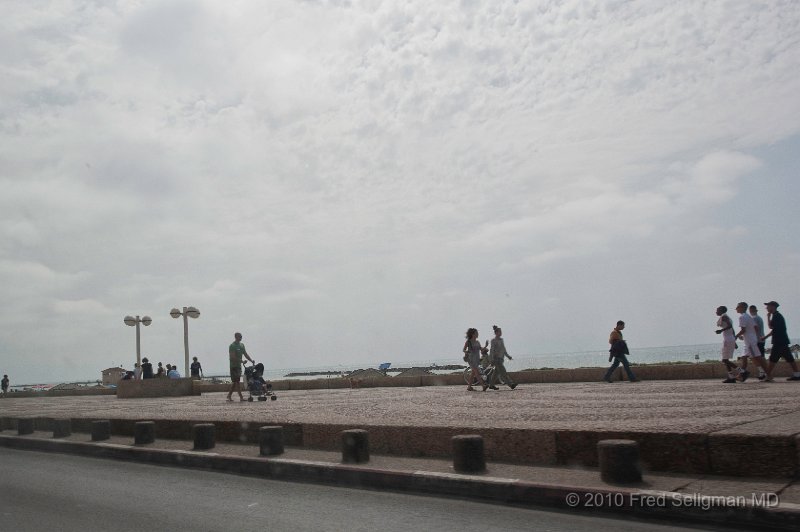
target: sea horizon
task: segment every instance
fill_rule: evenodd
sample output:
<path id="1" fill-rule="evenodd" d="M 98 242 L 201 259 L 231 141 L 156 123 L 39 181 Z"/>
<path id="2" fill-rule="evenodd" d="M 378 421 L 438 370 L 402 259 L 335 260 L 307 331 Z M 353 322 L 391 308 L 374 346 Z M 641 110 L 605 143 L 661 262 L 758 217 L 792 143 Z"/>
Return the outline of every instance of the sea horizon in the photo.
<path id="1" fill-rule="evenodd" d="M 354 371 L 372 368 L 377 369 L 382 363 L 391 363 L 389 374 L 398 368 L 408 368 L 417 367 L 429 369 L 438 366 L 464 365 L 463 360 L 456 357 L 409 360 L 394 362 L 390 358 L 368 362 L 314 366 L 265 369 L 264 377 L 269 380 L 281 380 L 286 379 L 301 380 L 318 378 L 335 377 L 346 375 Z M 521 371 L 533 369 L 570 369 L 584 367 L 604 367 L 608 365 L 608 350 L 591 350 L 527 355 L 521 354 L 506 362 L 506 368 L 510 371 Z M 690 344 L 673 346 L 631 347 L 631 353 L 628 358 L 632 364 L 673 363 L 677 362 L 696 363 L 708 360 L 719 360 L 720 343 Z M 44 389 L 61 384 L 71 384 L 89 386 L 96 385 L 99 379 L 79 380 L 17 384 L 12 384 L 9 389 L 18 390 L 25 388 Z M 225 379 L 228 375 L 215 372 L 212 374 L 206 373 L 204 380 L 215 378 Z M 315 375 L 297 375 L 288 378 L 287 374 L 301 374 L 304 373 L 319 373 Z M 450 373 L 457 370 L 444 370 L 440 373 Z"/>

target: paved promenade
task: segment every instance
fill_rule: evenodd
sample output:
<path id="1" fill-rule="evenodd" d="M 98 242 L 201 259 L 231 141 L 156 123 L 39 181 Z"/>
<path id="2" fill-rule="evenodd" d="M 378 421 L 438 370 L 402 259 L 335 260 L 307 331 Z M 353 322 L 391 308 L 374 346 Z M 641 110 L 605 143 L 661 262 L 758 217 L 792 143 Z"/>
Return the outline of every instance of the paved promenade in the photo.
<path id="1" fill-rule="evenodd" d="M 88 418 L 161 419 L 284 423 L 487 428 L 578 431 L 632 431 L 637 432 L 763 434 L 786 436 L 800 434 L 800 383 L 780 381 L 765 384 L 753 379 L 745 383 L 723 384 L 716 380 L 648 381 L 636 383 L 575 383 L 525 384 L 512 391 L 503 386 L 500 391 L 468 392 L 461 386 L 281 391 L 277 401 L 246 403 L 226 403 L 224 393 L 164 398 L 118 399 L 114 396 L 11 398 L 0 400 L 0 415 Z"/>

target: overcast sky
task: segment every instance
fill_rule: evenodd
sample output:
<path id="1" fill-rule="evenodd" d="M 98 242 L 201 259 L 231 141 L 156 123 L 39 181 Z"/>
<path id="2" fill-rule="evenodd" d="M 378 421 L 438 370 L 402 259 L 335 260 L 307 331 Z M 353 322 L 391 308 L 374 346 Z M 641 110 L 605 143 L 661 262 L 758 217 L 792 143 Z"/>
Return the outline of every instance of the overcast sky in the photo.
<path id="1" fill-rule="evenodd" d="M 706 1 L 638 2 L 534 1 L 349 1 L 5 1 L 0 4 L 0 368 L 17 383 L 99 378 L 101 368 L 135 362 L 135 331 L 123 324 L 124 315 L 151 315 L 154 323 L 142 331 L 142 355 L 183 366 L 183 325 L 169 316 L 170 308 L 195 305 L 203 315 L 189 324 L 190 347 L 209 373 L 227 371 L 227 347 L 239 330 L 250 353 L 271 368 L 287 368 L 458 359 L 466 328 L 475 326 L 489 339 L 493 323 L 503 326 L 510 353 L 518 355 L 603 349 L 616 319 L 624 319 L 630 347 L 715 343 L 715 306 L 778 299 L 793 339 L 800 335 L 798 220 L 800 141 L 800 1 Z"/>

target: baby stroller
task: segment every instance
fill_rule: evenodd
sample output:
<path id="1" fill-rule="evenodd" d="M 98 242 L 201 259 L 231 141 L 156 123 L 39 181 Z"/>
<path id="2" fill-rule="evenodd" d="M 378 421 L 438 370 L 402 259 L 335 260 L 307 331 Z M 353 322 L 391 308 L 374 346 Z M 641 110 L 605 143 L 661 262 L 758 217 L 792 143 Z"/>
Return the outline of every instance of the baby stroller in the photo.
<path id="1" fill-rule="evenodd" d="M 261 362 L 245 368 L 245 377 L 247 386 L 249 393 L 248 401 L 252 402 L 254 397 L 257 397 L 259 401 L 266 401 L 268 396 L 272 400 L 276 400 L 277 396 L 272 391 L 272 385 L 263 379 L 264 366 Z"/>

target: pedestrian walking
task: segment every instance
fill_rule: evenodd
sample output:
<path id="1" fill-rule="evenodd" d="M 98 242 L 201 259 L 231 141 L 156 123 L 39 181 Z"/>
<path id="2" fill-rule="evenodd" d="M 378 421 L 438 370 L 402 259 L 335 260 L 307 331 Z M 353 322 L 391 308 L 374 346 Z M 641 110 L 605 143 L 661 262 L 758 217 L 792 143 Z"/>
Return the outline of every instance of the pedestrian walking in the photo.
<path id="1" fill-rule="evenodd" d="M 796 362 L 791 352 L 790 343 L 785 320 L 781 313 L 777 310 L 779 305 L 775 300 L 765 303 L 767 311 L 768 323 L 771 332 L 763 337 L 764 342 L 768 337 L 772 337 L 772 346 L 766 378 L 767 382 L 773 382 L 772 373 L 778 361 L 783 358 L 792 366 L 793 375 L 786 380 L 793 381 L 800 381 L 800 371 Z"/>
<path id="2" fill-rule="evenodd" d="M 736 336 L 744 342 L 744 351 L 741 359 L 741 379 L 743 383 L 749 376 L 747 369 L 748 358 L 752 359 L 753 363 L 768 373 L 768 369 L 763 357 L 758 347 L 759 338 L 756 332 L 756 324 L 752 317 L 747 313 L 748 307 L 747 302 L 741 302 L 737 304 L 736 310 L 739 314 L 739 323 L 740 329 Z"/>
<path id="3" fill-rule="evenodd" d="M 737 366 L 731 361 L 736 347 L 733 322 L 727 314 L 727 306 L 718 306 L 716 312 L 718 319 L 716 323 L 718 328 L 715 332 L 722 335 L 721 361 L 725 366 L 728 373 L 728 378 L 723 381 L 723 383 L 736 383 L 739 374 Z"/>
<path id="4" fill-rule="evenodd" d="M 482 387 L 482 391 L 486 391 L 489 385 L 484 380 L 478 368 L 480 363 L 481 353 L 486 351 L 486 347 L 482 348 L 478 339 L 479 332 L 474 328 L 469 328 L 466 333 L 466 340 L 463 347 L 464 359 L 470 366 L 473 382 L 477 381 Z M 467 387 L 468 392 L 474 390 L 470 382 Z"/>
<path id="5" fill-rule="evenodd" d="M 605 373 L 603 380 L 609 383 L 612 382 L 611 378 L 612 374 L 621 363 L 631 383 L 638 381 L 631 369 L 627 357 L 629 353 L 626 341 L 624 341 L 622 331 L 625 327 L 625 322 L 620 320 L 610 334 L 609 339 L 610 348 L 609 353 L 614 360 L 612 364 Z"/>
<path id="6" fill-rule="evenodd" d="M 4 397 L 8 394 L 7 393 L 9 386 L 9 379 L 7 374 L 4 374 L 3 377 L 2 381 L 0 381 L 0 386 L 2 390 L 2 393 Z"/>
<path id="7" fill-rule="evenodd" d="M 495 336 L 491 341 L 489 358 L 494 368 L 489 387 L 494 390 L 498 390 L 496 385 L 499 379 L 513 390 L 517 385 L 509 376 L 504 366 L 504 359 L 514 360 L 508 353 L 505 346 L 501 328 L 493 324 L 493 329 Z"/>
<path id="8" fill-rule="evenodd" d="M 232 401 L 232 395 L 235 390 L 238 394 L 241 401 L 245 401 L 241 391 L 241 387 L 240 380 L 242 376 L 242 358 L 244 357 L 254 364 L 253 360 L 246 351 L 245 346 L 242 342 L 242 333 L 236 332 L 234 337 L 234 341 L 229 347 L 229 356 L 230 374 L 232 385 L 227 397 L 227 401 Z"/>

